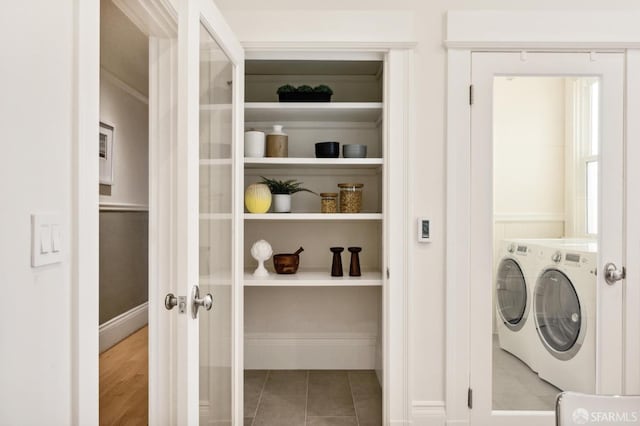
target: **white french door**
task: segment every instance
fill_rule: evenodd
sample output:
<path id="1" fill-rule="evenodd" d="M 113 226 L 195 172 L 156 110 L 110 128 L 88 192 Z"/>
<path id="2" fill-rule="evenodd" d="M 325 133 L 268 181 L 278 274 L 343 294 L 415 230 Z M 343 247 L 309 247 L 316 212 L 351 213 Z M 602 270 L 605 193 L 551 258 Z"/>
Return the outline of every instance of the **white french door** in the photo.
<path id="1" fill-rule="evenodd" d="M 175 316 L 174 343 L 171 348 L 175 369 L 171 386 L 172 423 L 189 425 L 204 424 L 226 425 L 239 424 L 241 409 L 240 392 L 235 384 L 242 369 L 238 326 L 240 293 L 237 270 L 238 213 L 235 187 L 237 179 L 234 161 L 238 157 L 243 120 L 244 51 L 211 0 L 182 0 L 178 11 L 177 100 L 177 182 L 175 210 L 177 228 L 176 237 L 176 293 L 178 306 L 166 314 Z M 205 310 L 211 300 L 211 310 Z"/>
<path id="2" fill-rule="evenodd" d="M 554 425 L 553 402 L 555 391 L 572 390 L 606 394 L 621 394 L 623 382 L 623 282 L 606 283 L 605 265 L 611 263 L 621 271 L 624 264 L 624 125 L 623 121 L 624 55 L 620 53 L 584 53 L 480 52 L 471 54 L 473 102 L 471 109 L 471 176 L 470 387 L 472 391 L 471 425 Z M 522 241 L 522 259 L 517 258 L 520 243 L 511 246 L 512 250 L 503 250 L 508 241 Z M 514 257 L 507 266 L 499 269 L 498 262 L 505 257 Z"/>

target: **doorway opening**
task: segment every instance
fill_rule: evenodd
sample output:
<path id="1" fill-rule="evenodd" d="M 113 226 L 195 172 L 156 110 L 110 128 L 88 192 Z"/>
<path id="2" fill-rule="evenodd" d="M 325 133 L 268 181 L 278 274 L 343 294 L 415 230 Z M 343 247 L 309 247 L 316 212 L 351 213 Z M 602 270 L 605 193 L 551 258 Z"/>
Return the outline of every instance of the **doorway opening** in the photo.
<path id="1" fill-rule="evenodd" d="M 149 132 L 148 123 L 149 39 L 109 0 L 100 0 L 100 195 L 99 232 L 99 342 L 100 346 L 99 367 L 99 410 L 100 424 L 148 424 L 148 314 L 149 229 L 148 196 Z"/>

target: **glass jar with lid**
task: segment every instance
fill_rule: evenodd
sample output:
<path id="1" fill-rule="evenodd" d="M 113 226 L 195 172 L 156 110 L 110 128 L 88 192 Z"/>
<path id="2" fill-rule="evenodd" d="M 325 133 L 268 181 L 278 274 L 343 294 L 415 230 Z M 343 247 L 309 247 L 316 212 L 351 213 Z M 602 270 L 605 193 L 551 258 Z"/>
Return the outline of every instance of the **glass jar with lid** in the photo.
<path id="1" fill-rule="evenodd" d="M 328 191 L 324 193 L 320 193 L 321 201 L 321 213 L 337 213 L 337 198 L 338 194 L 333 192 L 329 193 Z"/>
<path id="2" fill-rule="evenodd" d="M 341 183 L 337 185 L 340 189 L 340 213 L 360 213 L 362 208 L 362 189 L 364 185 L 361 183 Z"/>

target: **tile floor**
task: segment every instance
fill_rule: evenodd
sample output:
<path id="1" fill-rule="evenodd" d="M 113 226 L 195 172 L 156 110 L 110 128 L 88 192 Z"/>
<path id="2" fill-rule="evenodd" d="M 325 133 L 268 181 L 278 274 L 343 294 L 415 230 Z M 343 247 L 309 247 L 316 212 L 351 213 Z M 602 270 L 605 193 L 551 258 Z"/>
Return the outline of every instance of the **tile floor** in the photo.
<path id="1" fill-rule="evenodd" d="M 556 397 L 560 390 L 554 386 L 543 380 L 522 361 L 508 352 L 501 349 L 496 336 L 493 341 L 493 409 L 498 410 L 554 410 Z"/>
<path id="2" fill-rule="evenodd" d="M 245 426 L 373 426 L 382 424 L 381 389 L 374 371 L 368 370 L 345 371 L 311 370 L 245 370 L 244 399 Z"/>

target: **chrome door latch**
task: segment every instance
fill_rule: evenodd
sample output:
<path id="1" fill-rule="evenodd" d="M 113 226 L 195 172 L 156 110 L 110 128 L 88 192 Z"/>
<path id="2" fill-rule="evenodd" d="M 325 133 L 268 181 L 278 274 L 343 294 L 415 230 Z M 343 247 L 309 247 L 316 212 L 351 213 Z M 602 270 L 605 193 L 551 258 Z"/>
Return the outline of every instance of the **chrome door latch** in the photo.
<path id="1" fill-rule="evenodd" d="M 211 310 L 213 303 L 213 296 L 209 293 L 204 296 L 205 297 L 200 298 L 199 286 L 195 285 L 192 290 L 192 294 L 191 298 L 192 302 L 191 308 L 192 318 L 196 319 L 198 314 L 199 308 L 202 307 L 207 311 Z"/>
<path id="2" fill-rule="evenodd" d="M 613 285 L 618 281 L 622 280 L 626 278 L 626 269 L 623 267 L 619 270 L 614 263 L 611 262 L 606 264 L 604 268 L 605 276 L 605 280 L 609 285 Z"/>
<path id="3" fill-rule="evenodd" d="M 171 310 L 178 305 L 179 313 L 184 314 L 186 311 L 186 296 L 180 296 L 176 297 L 173 293 L 168 293 L 165 298 L 165 307 L 167 310 Z"/>

